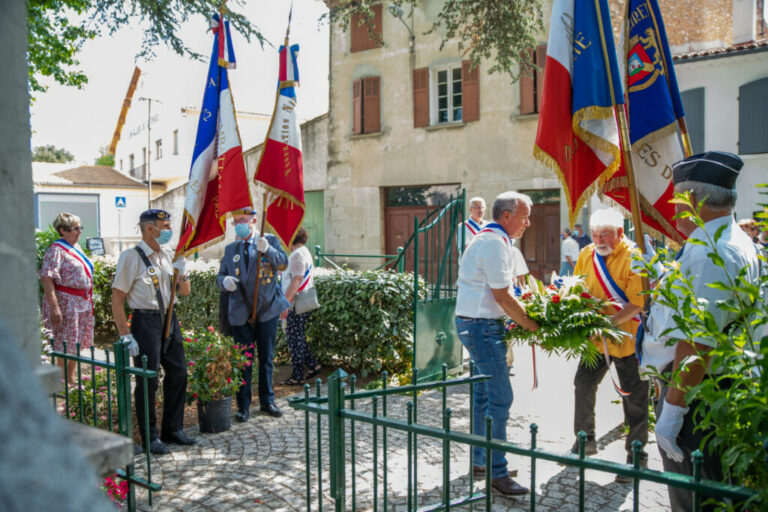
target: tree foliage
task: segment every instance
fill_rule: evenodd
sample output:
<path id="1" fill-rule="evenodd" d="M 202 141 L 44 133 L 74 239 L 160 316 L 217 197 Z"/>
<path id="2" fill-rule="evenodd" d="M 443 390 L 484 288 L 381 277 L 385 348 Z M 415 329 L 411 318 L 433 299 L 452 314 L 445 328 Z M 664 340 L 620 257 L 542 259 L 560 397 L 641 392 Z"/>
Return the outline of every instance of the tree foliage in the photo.
<path id="1" fill-rule="evenodd" d="M 74 156 L 68 151 L 62 148 L 57 148 L 52 145 L 48 145 L 44 146 L 39 146 L 34 148 L 32 152 L 32 162 L 65 163 L 70 162 L 74 160 Z"/>
<path id="2" fill-rule="evenodd" d="M 440 50 L 450 43 L 457 42 L 460 53 L 478 64 L 483 60 L 492 62 L 489 73 L 500 72 L 507 73 L 513 82 L 518 80 L 522 74 L 531 73 L 535 68 L 530 50 L 538 45 L 537 35 L 544 32 L 541 0 L 445 0 L 432 26 L 424 35 L 441 31 Z M 328 16 L 331 22 L 345 29 L 349 24 L 352 15 L 359 14 L 362 23 L 367 23 L 371 28 L 373 24 L 373 13 L 370 7 L 379 0 L 340 0 L 331 6 Z M 399 7 L 406 6 L 404 17 L 412 16 L 412 9 L 417 8 L 417 0 L 395 0 L 391 3 Z"/>
<path id="3" fill-rule="evenodd" d="M 208 18 L 219 10 L 222 0 L 27 0 L 28 58 L 31 92 L 43 92 L 48 87 L 40 81 L 47 76 L 61 84 L 79 87 L 87 83 L 87 77 L 78 67 L 77 55 L 84 42 L 101 35 L 111 35 L 130 23 L 143 23 L 146 27 L 138 58 L 154 58 L 157 46 L 164 44 L 180 55 L 199 59 L 203 57 L 186 45 L 178 34 L 182 24 L 194 16 L 201 15 Z M 253 37 L 263 46 L 265 40 L 256 26 L 247 20 L 244 15 L 228 9 L 227 16 L 233 28 L 250 42 Z"/>
<path id="4" fill-rule="evenodd" d="M 95 165 L 103 165 L 113 167 L 115 166 L 115 158 L 114 154 L 109 154 L 109 146 L 103 146 L 99 148 L 99 157 L 95 161 Z"/>

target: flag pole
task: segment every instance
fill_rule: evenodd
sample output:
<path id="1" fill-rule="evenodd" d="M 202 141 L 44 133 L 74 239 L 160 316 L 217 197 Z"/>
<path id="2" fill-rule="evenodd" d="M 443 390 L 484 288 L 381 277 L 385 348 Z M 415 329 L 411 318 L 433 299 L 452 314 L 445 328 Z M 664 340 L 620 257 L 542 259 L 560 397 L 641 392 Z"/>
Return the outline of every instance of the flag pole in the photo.
<path id="1" fill-rule="evenodd" d="M 646 252 L 640 207 L 639 196 L 637 189 L 631 155 L 631 148 L 628 133 L 626 114 L 623 104 L 617 105 L 613 84 L 614 80 L 611 73 L 610 61 L 605 38 L 605 32 L 600 5 L 600 0 L 595 0 L 595 6 L 601 41 L 602 49 L 612 104 L 617 117 L 621 148 L 626 170 L 632 218 L 635 229 L 635 241 L 644 254 Z M 647 276 L 643 276 L 642 281 L 644 291 L 649 289 L 649 284 Z"/>
<path id="2" fill-rule="evenodd" d="M 178 270 L 173 266 L 173 275 L 171 285 L 169 304 L 165 317 L 163 335 L 163 339 L 167 339 L 170 335 L 171 323 L 171 318 L 173 313 L 175 302 L 177 282 L 178 280 Z M 186 216 L 182 214 L 181 225 L 181 229 L 179 233 L 180 238 L 184 234 L 186 225 Z M 181 253 L 177 253 L 173 261 L 175 262 L 179 257 L 183 257 L 183 250 Z"/>
<path id="3" fill-rule="evenodd" d="M 258 293 L 260 284 L 261 256 L 259 253 L 256 266 L 256 278 L 254 286 L 253 302 L 252 309 L 248 322 L 252 324 L 256 320 L 256 316 L 258 304 Z M 261 224 L 260 231 L 260 236 L 264 236 L 267 207 L 267 199 L 268 191 L 265 189 L 263 196 L 263 203 Z M 289 42 L 290 27 L 292 15 L 293 2 L 291 4 L 288 19 L 288 23 L 284 43 L 285 47 L 288 48 Z M 277 102 L 279 98 L 282 82 L 278 87 L 275 104 L 275 108 L 277 108 Z M 274 122 L 274 112 L 272 120 Z M 271 129 L 271 122 L 270 124 L 270 131 Z M 262 151 L 262 158 L 263 156 L 263 149 Z"/>
<path id="4" fill-rule="evenodd" d="M 670 81 L 669 66 L 667 62 L 667 55 L 664 49 L 669 47 L 663 45 L 660 39 L 660 34 L 659 27 L 653 7 L 647 2 L 649 12 L 654 25 L 657 47 L 657 51 L 660 56 L 668 89 L 672 93 L 673 89 Z M 684 151 L 684 155 L 686 158 L 692 155 L 692 147 L 689 134 L 684 116 L 679 116 L 677 120 Z M 629 1 L 627 7 L 627 12 L 629 9 Z"/>
<path id="5" fill-rule="evenodd" d="M 261 260 L 262 260 L 260 252 L 257 256 L 256 269 L 256 277 L 254 287 L 253 301 L 251 313 L 248 321 L 252 324 L 256 320 L 256 316 L 258 304 L 258 295 L 260 284 Z M 265 229 L 265 224 L 267 204 L 267 195 L 268 193 L 265 189 L 263 196 L 263 203 L 262 216 L 260 230 L 260 237 L 263 237 Z"/>

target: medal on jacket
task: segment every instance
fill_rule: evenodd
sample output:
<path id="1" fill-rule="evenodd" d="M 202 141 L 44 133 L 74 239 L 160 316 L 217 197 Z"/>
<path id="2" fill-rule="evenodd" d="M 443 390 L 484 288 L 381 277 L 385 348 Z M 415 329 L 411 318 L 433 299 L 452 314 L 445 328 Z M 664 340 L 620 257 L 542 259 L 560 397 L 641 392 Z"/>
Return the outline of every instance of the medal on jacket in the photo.
<path id="1" fill-rule="evenodd" d="M 159 279 L 157 273 L 157 269 L 153 266 L 151 266 L 147 268 L 148 275 L 149 274 L 150 275 L 154 286 L 159 286 Z"/>
<path id="2" fill-rule="evenodd" d="M 235 276 L 239 276 L 240 275 L 240 271 L 239 266 L 238 264 L 240 260 L 240 256 L 239 254 L 235 254 L 233 257 L 233 261 L 235 264 Z"/>

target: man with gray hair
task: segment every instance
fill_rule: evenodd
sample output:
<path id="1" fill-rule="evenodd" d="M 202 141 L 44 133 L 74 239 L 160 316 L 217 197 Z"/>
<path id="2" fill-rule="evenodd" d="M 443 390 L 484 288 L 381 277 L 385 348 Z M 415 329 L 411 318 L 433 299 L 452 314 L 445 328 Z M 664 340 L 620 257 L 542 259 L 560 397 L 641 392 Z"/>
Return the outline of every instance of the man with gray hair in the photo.
<path id="1" fill-rule="evenodd" d="M 709 286 L 713 282 L 728 282 L 727 274 L 734 276 L 744 271 L 746 280 L 756 282 L 759 276 L 759 261 L 755 246 L 735 221 L 732 214 L 737 197 L 735 182 L 743 163 L 737 155 L 721 152 L 707 152 L 686 158 L 674 166 L 672 177 L 676 193 L 691 191 L 694 208 L 700 208 L 699 214 L 705 225 L 698 228 L 689 218 L 677 218 L 677 228 L 687 239 L 678 257 L 681 274 L 689 278 L 694 291 L 700 302 L 706 301 L 706 309 L 714 318 L 720 329 L 728 329 L 731 324 L 739 320 L 739 313 L 720 308 L 718 304 L 732 297 L 733 292 Z M 711 432 L 697 429 L 697 400 L 687 403 L 686 392 L 709 376 L 708 353 L 714 346 L 714 340 L 703 338 L 688 339 L 677 327 L 674 311 L 656 302 L 651 307 L 647 323 L 647 330 L 641 344 L 643 367 L 654 367 L 666 376 L 686 362 L 678 384 L 660 380 L 661 390 L 656 409 L 656 436 L 665 471 L 693 475 L 691 455 L 696 450 L 701 450 L 704 456 L 701 471 L 701 478 L 717 481 L 723 481 L 720 452 L 728 446 L 711 451 L 703 441 Z M 684 489 L 669 487 L 671 510 L 688 511 L 693 509 L 693 493 Z M 711 249 L 698 241 L 715 240 L 718 252 L 723 261 L 724 269 L 714 263 L 708 256 Z M 677 215 L 689 209 L 686 205 L 675 204 Z"/>
<path id="2" fill-rule="evenodd" d="M 486 208 L 485 200 L 481 197 L 477 196 L 469 199 L 469 212 L 470 216 L 466 219 L 464 223 L 459 225 L 457 244 L 460 248 L 459 255 L 467 247 L 475 235 L 481 231 L 488 223 L 484 219 L 484 215 Z M 461 230 L 464 229 L 464 243 L 462 248 L 461 244 Z"/>
<path id="3" fill-rule="evenodd" d="M 629 430 L 625 441 L 626 461 L 632 463 L 632 443 L 637 440 L 646 445 L 648 437 L 648 381 L 641 380 L 635 355 L 634 335 L 639 325 L 639 316 L 644 302 L 641 276 L 633 270 L 632 253 L 639 254 L 634 243 L 626 238 L 623 231 L 624 217 L 614 208 L 596 210 L 590 217 L 589 225 L 594 243 L 586 246 L 580 251 L 573 274 L 583 276 L 590 293 L 593 297 L 613 302 L 616 306 L 608 306 L 605 311 L 616 325 L 628 333 L 619 345 L 609 344 L 602 340 L 592 340 L 601 355 L 593 366 L 580 359 L 574 381 L 574 434 L 584 431 L 587 435 L 585 450 L 588 456 L 598 452 L 595 424 L 596 391 L 599 384 L 613 365 L 623 394 L 622 401 L 625 422 Z M 632 480 L 618 474 L 616 481 L 624 483 Z M 641 466 L 647 463 L 647 455 L 641 451 Z M 572 453 L 578 453 L 578 441 L 571 448 Z"/>
<path id="4" fill-rule="evenodd" d="M 540 327 L 525 312 L 524 308 L 513 296 L 515 279 L 521 272 L 512 251 L 512 238 L 519 238 L 530 224 L 529 219 L 532 202 L 526 195 L 510 191 L 500 195 L 495 199 L 492 212 L 494 221 L 478 232 L 462 256 L 457 282 L 456 325 L 459 337 L 480 372 L 491 377 L 489 381 L 476 383 L 473 390 L 474 402 L 474 435 L 484 435 L 485 416 L 490 415 L 493 420 L 492 437 L 505 442 L 507 422 L 513 398 L 506 359 L 507 349 L 504 340 L 505 327 L 504 322 L 505 315 L 528 330 L 535 331 Z M 493 451 L 491 456 L 492 488 L 503 495 L 510 496 L 525 494 L 529 491 L 510 477 L 504 452 Z M 484 474 L 486 461 L 484 448 L 474 447 L 473 471 L 477 477 Z"/>

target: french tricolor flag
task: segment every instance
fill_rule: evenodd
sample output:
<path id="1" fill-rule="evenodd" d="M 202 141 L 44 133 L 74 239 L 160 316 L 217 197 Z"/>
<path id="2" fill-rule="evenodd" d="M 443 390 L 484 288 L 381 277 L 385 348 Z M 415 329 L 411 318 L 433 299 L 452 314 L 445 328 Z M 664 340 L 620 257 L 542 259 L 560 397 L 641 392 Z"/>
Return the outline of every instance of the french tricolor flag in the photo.
<path id="1" fill-rule="evenodd" d="M 226 214 L 252 205 L 235 114 L 235 109 L 228 80 L 228 68 L 234 67 L 235 62 L 228 22 L 214 15 L 211 26 L 215 36 L 197 132 L 185 202 L 185 209 L 182 230 L 175 256 L 192 254 L 200 249 L 224 239 Z"/>
<path id="2" fill-rule="evenodd" d="M 613 106 L 624 102 L 607 1 L 554 0 L 551 18 L 538 127 L 534 149 L 534 156 L 555 172 L 560 179 L 568 202 L 571 226 L 589 195 L 600 186 L 618 170 L 621 161 L 618 129 Z M 602 52 L 604 39 L 607 56 Z"/>
<path id="3" fill-rule="evenodd" d="M 254 177 L 254 182 L 260 182 L 266 189 L 270 202 L 267 208 L 265 219 L 267 224 L 285 247 L 289 247 L 304 218 L 305 210 L 305 203 L 303 181 L 303 168 L 300 129 L 296 113 L 297 98 L 295 88 L 298 84 L 299 77 L 297 63 L 298 45 L 289 45 L 287 36 L 285 44 L 279 48 L 278 94 L 270 127 Z"/>

